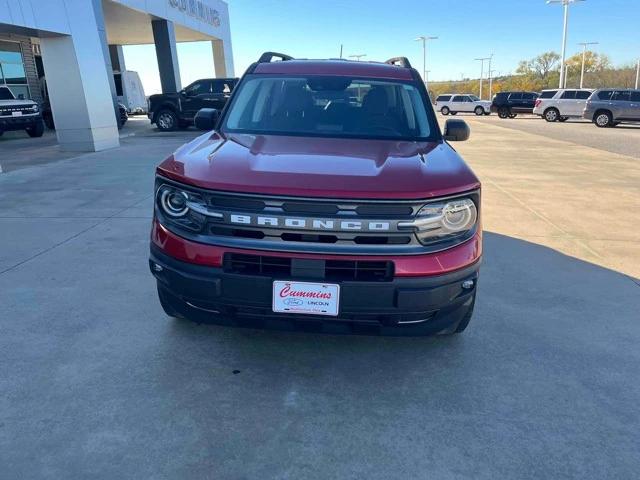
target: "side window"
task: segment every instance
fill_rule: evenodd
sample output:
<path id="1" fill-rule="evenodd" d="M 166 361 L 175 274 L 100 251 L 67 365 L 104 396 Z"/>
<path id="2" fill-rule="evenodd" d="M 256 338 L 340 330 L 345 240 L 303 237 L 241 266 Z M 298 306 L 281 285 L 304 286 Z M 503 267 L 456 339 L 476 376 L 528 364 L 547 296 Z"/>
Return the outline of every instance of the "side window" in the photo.
<path id="1" fill-rule="evenodd" d="M 230 94 L 233 88 L 233 83 L 230 81 L 221 80 L 217 80 L 213 82 L 213 93 L 216 94 Z"/>
<path id="2" fill-rule="evenodd" d="M 510 101 L 517 100 L 521 100 L 522 98 L 522 93 L 520 92 L 516 92 L 518 93 L 512 93 L 509 95 L 509 99 Z"/>
<path id="3" fill-rule="evenodd" d="M 640 91 L 634 91 L 632 92 L 631 93 L 631 97 L 630 97 L 632 102 L 640 102 Z"/>
<path id="4" fill-rule="evenodd" d="M 612 94 L 613 96 L 613 91 L 605 90 L 598 93 L 598 99 L 601 100 L 611 100 Z"/>
<path id="5" fill-rule="evenodd" d="M 612 100 L 617 101 L 630 101 L 630 96 L 631 92 L 629 91 L 617 91 L 612 95 Z"/>
<path id="6" fill-rule="evenodd" d="M 524 93 L 523 95 L 523 99 L 526 100 L 533 100 L 538 97 L 535 94 L 531 93 Z"/>
<path id="7" fill-rule="evenodd" d="M 452 96 L 454 97 L 450 100 L 453 102 L 462 102 L 464 101 L 464 97 L 459 95 L 455 96 Z"/>
<path id="8" fill-rule="evenodd" d="M 192 84 L 185 89 L 187 96 L 196 96 L 204 94 L 211 93 L 211 81 L 199 81 Z"/>
<path id="9" fill-rule="evenodd" d="M 441 95 L 437 97 L 436 101 L 443 102 L 448 101 L 451 99 L 451 95 Z"/>
<path id="10" fill-rule="evenodd" d="M 557 92 L 557 90 L 553 90 L 549 91 L 543 91 L 540 96 L 541 99 L 549 99 L 554 97 Z"/>
<path id="11" fill-rule="evenodd" d="M 580 91 L 576 92 L 576 99 L 580 99 L 580 100 L 584 99 L 588 99 L 591 95 L 591 92 L 587 91 Z"/>
<path id="12" fill-rule="evenodd" d="M 576 93 L 578 93 L 574 90 L 568 90 L 564 92 L 563 93 L 560 98 L 563 99 L 575 99 L 576 97 Z"/>

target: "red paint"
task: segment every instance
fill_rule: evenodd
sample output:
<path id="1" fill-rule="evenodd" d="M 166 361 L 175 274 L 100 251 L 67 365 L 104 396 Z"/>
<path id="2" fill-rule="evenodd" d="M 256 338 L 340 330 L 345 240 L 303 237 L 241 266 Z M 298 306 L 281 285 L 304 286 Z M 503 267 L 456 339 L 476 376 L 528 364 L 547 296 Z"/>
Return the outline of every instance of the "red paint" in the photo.
<path id="1" fill-rule="evenodd" d="M 342 61 L 338 60 L 333 61 L 323 60 L 318 61 L 310 60 L 294 60 L 284 62 L 262 63 L 257 65 L 253 73 L 258 74 L 297 75 L 323 75 L 328 76 L 335 75 L 351 77 L 363 77 L 368 78 L 406 80 L 410 81 L 413 80 L 410 69 L 390 65 L 382 63 Z"/>
<path id="2" fill-rule="evenodd" d="M 208 189 L 234 192 L 330 198 L 373 199 L 421 199 L 459 193 L 479 188 L 480 182 L 458 154 L 447 143 L 300 137 L 269 135 L 231 135 L 227 138 L 217 133 L 208 133 L 180 148 L 158 167 L 157 173 L 177 181 Z"/>
<path id="3" fill-rule="evenodd" d="M 393 261 L 395 265 L 395 277 L 408 277 L 437 275 L 461 269 L 478 261 L 482 253 L 482 238 L 480 232 L 463 244 L 441 252 L 421 255 L 391 256 L 366 256 L 367 259 L 376 260 Z M 221 267 L 224 253 L 229 252 L 289 258 L 293 255 L 286 252 L 276 252 L 253 250 L 235 249 L 202 244 L 190 241 L 176 235 L 169 231 L 154 219 L 151 237 L 152 242 L 166 254 L 179 260 L 194 264 L 216 267 Z M 296 258 L 352 260 L 362 260 L 364 256 L 335 255 L 293 254 Z"/>

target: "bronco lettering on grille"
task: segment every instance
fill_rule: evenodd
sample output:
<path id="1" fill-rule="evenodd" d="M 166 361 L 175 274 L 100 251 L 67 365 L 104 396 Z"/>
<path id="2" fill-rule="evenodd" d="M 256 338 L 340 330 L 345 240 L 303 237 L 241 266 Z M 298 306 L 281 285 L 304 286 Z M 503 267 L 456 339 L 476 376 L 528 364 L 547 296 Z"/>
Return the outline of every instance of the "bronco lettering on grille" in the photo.
<path id="1" fill-rule="evenodd" d="M 230 214 L 228 218 L 229 223 L 244 225 L 251 225 L 288 228 L 297 229 L 320 230 L 370 231 L 391 231 L 391 222 L 387 221 L 334 220 L 330 219 L 295 218 L 268 216 L 256 216 L 240 214 Z"/>

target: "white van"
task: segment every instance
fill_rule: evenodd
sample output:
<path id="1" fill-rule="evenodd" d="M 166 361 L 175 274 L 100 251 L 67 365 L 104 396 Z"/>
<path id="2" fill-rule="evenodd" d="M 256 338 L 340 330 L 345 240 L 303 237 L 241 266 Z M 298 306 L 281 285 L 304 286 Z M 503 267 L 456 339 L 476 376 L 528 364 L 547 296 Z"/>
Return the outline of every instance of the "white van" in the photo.
<path id="1" fill-rule="evenodd" d="M 137 72 L 127 70 L 122 72 L 114 71 L 114 79 L 118 101 L 124 105 L 127 109 L 128 113 L 133 114 L 147 114 L 147 102 L 143 86 Z"/>

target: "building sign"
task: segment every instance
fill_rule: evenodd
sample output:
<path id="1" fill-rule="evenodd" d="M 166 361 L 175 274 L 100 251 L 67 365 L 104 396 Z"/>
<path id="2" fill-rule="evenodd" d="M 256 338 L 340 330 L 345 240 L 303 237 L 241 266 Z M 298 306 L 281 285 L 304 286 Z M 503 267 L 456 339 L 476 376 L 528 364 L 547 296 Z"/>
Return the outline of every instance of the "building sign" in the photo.
<path id="1" fill-rule="evenodd" d="M 191 16 L 216 27 L 219 27 L 221 23 L 219 12 L 207 5 L 202 0 L 169 0 L 169 5 L 174 8 Z"/>

